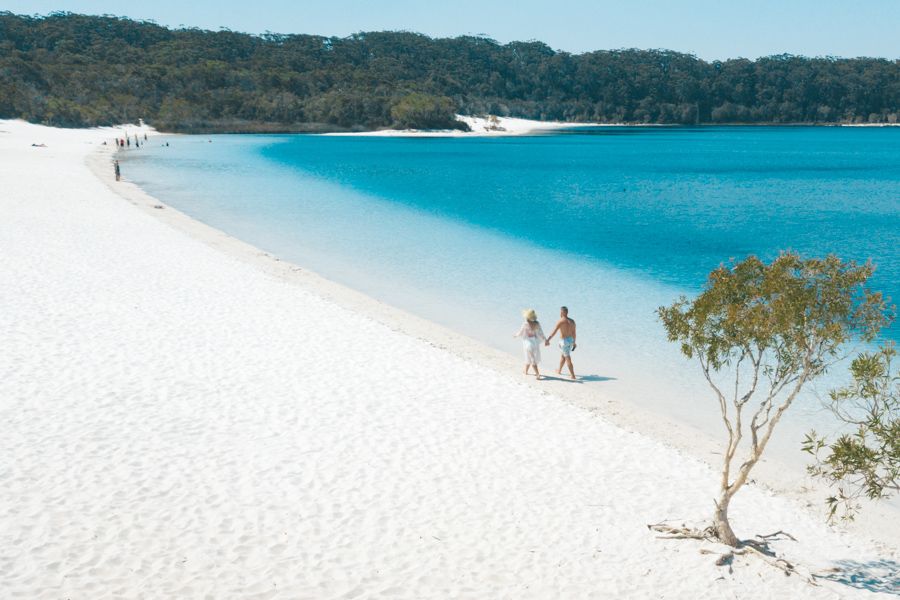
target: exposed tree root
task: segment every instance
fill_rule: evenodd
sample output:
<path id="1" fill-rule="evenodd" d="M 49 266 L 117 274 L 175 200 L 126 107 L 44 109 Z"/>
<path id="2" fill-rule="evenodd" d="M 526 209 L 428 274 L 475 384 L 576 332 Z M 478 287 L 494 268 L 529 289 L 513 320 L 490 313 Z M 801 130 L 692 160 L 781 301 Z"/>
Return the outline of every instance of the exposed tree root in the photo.
<path id="1" fill-rule="evenodd" d="M 770 541 L 774 541 L 782 539 L 788 539 L 792 541 L 797 541 L 797 539 L 790 534 L 781 530 L 780 530 L 771 534 L 763 535 L 757 535 L 755 539 L 763 543 L 767 543 Z"/>
<path id="2" fill-rule="evenodd" d="M 774 553 L 767 547 L 761 548 L 755 544 L 747 544 L 742 541 L 743 546 L 732 551 L 734 555 L 742 555 L 750 553 L 755 553 L 765 562 L 776 568 L 781 570 L 788 576 L 795 574 L 800 575 L 795 565 L 785 559 L 776 557 Z M 813 585 L 818 585 L 810 575 L 801 575 L 807 582 Z"/>
<path id="3" fill-rule="evenodd" d="M 801 573 L 794 564 L 783 558 L 779 558 L 769 546 L 770 541 L 785 539 L 797 541 L 793 536 L 783 531 L 778 531 L 771 534 L 756 536 L 752 539 L 742 540 L 737 548 L 725 546 L 722 551 L 705 548 L 699 549 L 702 554 L 717 555 L 716 566 L 728 567 L 729 572 L 733 572 L 732 564 L 735 556 L 755 555 L 768 564 L 782 571 L 787 576 L 796 574 L 812 585 L 818 585 L 812 575 Z M 712 526 L 702 529 L 691 528 L 684 525 L 677 527 L 665 523 L 647 524 L 648 529 L 663 534 L 656 537 L 660 539 L 694 539 L 721 544 Z"/>
<path id="4" fill-rule="evenodd" d="M 712 554 L 718 556 L 715 562 L 716 566 L 728 566 L 730 574 L 733 570 L 731 566 L 734 556 L 734 552 L 730 551 L 724 553 L 704 548 L 700 548 L 700 554 Z"/>
<path id="5" fill-rule="evenodd" d="M 712 527 L 708 527 L 702 530 L 695 529 L 684 526 L 678 527 L 674 527 L 664 523 L 647 525 L 648 529 L 665 534 L 666 535 L 656 536 L 660 539 L 686 539 L 715 540 L 715 532 Z"/>

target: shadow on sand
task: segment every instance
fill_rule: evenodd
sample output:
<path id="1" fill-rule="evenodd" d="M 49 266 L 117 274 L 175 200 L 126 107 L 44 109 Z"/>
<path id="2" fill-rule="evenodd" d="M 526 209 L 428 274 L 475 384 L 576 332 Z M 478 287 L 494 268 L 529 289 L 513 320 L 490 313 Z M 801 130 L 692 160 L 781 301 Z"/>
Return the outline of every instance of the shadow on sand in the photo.
<path id="1" fill-rule="evenodd" d="M 554 373 L 550 374 L 542 374 L 542 381 L 554 381 L 567 383 L 580 384 L 587 382 L 594 382 L 613 381 L 617 378 L 597 375 L 590 375 L 580 376 L 575 380 L 570 379 L 568 376 L 564 375 L 561 376 Z"/>
<path id="2" fill-rule="evenodd" d="M 863 562 L 852 560 L 840 560 L 835 562 L 835 572 L 817 576 L 821 579 L 843 584 L 854 588 L 900 596 L 900 563 L 892 560 L 879 560 Z"/>
<path id="3" fill-rule="evenodd" d="M 584 376 L 579 376 L 578 380 L 585 382 L 596 382 L 611 381 L 615 381 L 616 379 L 615 377 L 611 377 L 596 375 L 586 375 Z"/>

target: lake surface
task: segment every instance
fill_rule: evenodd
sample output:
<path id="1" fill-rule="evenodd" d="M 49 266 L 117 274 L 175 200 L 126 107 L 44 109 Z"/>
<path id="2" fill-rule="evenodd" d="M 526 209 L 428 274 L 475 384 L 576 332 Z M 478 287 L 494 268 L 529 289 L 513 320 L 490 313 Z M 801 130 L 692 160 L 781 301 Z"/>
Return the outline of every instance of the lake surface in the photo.
<path id="1" fill-rule="evenodd" d="M 125 152 L 123 174 L 177 209 L 287 260 L 509 352 L 521 353 L 513 338 L 523 308 L 535 307 L 547 331 L 564 303 L 579 324 L 579 348 L 573 359 L 580 374 L 596 376 L 598 389 L 716 433 L 720 426 L 696 365 L 686 363 L 666 340 L 654 313 L 656 307 L 700 290 L 707 273 L 724 261 L 753 254 L 769 259 L 785 248 L 811 255 L 833 254 L 878 264 L 872 287 L 900 299 L 900 128 L 805 128 L 801 127 L 645 128 L 610 127 L 560 134 L 507 138 L 404 138 L 307 136 L 175 136 L 154 139 L 142 149 Z M 796 450 L 796 438 L 811 424 L 824 424 L 819 399 L 829 386 L 843 381 L 843 372 L 836 372 L 803 399 L 781 443 Z M 544 353 L 545 372 L 559 360 L 555 348 Z M 896 325 L 884 335 L 897 340 Z"/>

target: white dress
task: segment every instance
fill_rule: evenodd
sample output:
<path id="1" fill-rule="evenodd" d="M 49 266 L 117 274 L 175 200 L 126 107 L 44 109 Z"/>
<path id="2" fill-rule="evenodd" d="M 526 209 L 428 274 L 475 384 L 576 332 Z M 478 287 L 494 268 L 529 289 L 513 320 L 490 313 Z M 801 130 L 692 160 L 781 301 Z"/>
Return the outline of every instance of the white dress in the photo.
<path id="1" fill-rule="evenodd" d="M 534 322 L 534 326 L 529 322 L 525 322 L 514 337 L 523 337 L 523 347 L 527 364 L 537 366 L 540 361 L 540 344 L 546 340 L 545 336 L 539 323 Z"/>

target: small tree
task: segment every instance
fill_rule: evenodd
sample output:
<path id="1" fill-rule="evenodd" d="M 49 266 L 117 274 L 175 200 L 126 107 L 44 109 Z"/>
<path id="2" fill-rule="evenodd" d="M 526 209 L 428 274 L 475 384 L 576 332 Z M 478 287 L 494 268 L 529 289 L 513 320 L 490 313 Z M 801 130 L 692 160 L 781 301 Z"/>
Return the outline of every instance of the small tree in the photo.
<path id="1" fill-rule="evenodd" d="M 456 129 L 469 130 L 468 125 L 456 119 L 456 107 L 450 98 L 442 96 L 434 96 L 418 92 L 412 92 L 396 100 L 391 108 L 390 113 L 396 127 L 400 128 L 423 129 Z"/>
<path id="2" fill-rule="evenodd" d="M 784 253 L 767 265 L 753 255 L 731 266 L 721 266 L 710 274 L 704 290 L 693 302 L 683 296 L 671 306 L 657 310 L 670 341 L 679 343 L 684 356 L 698 361 L 704 376 L 715 395 L 727 434 L 719 491 L 711 531 L 723 543 L 737 548 L 740 544 L 730 525 L 728 513 L 730 501 L 743 485 L 762 455 L 779 421 L 803 388 L 837 360 L 845 343 L 853 338 L 872 339 L 888 319 L 887 308 L 882 296 L 863 287 L 873 272 L 872 264 L 860 265 L 831 256 L 824 259 L 803 259 L 795 253 Z M 749 436 L 745 449 L 741 444 Z"/>
<path id="3" fill-rule="evenodd" d="M 874 500 L 885 498 L 900 490 L 900 371 L 892 371 L 892 362 L 897 353 L 893 344 L 887 344 L 877 351 L 859 355 L 851 364 L 852 385 L 831 392 L 831 409 L 838 419 L 853 426 L 855 431 L 847 433 L 830 442 L 813 431 L 807 435 L 803 449 L 815 457 L 816 462 L 808 468 L 810 473 L 838 486 L 836 495 L 828 498 L 829 515 L 833 520 L 840 506 L 844 508 L 842 518 L 852 519 L 859 508 L 859 499 L 864 496 Z"/>

